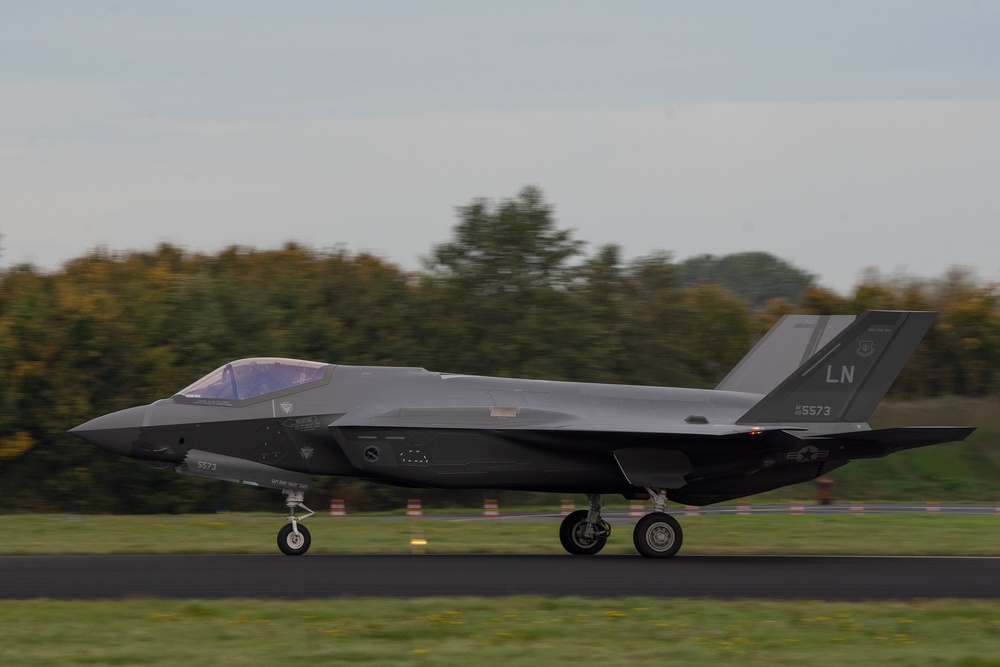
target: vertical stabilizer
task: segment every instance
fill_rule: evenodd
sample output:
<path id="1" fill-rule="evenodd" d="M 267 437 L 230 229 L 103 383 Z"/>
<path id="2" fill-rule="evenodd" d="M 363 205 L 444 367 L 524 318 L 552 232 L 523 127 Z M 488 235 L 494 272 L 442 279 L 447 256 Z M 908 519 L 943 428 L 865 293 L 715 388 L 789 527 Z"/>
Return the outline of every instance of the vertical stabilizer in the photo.
<path id="1" fill-rule="evenodd" d="M 845 422 L 864 422 L 869 418 L 936 317 L 936 313 L 907 311 L 868 311 L 863 314 L 764 397 L 737 422 L 743 424 L 809 422 L 814 423 Z"/>
<path id="2" fill-rule="evenodd" d="M 765 335 L 714 389 L 721 390 L 762 394 L 767 394 L 848 326 L 856 318 L 852 315 L 785 315 L 779 319 Z"/>

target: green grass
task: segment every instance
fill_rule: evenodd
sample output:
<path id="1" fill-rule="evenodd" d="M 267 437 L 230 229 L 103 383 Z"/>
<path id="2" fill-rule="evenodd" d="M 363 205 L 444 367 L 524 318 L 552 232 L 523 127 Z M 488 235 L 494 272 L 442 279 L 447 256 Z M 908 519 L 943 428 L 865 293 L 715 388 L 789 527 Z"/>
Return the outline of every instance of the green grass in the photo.
<path id="1" fill-rule="evenodd" d="M 963 516 L 942 514 L 782 515 L 722 515 L 679 518 L 686 535 L 682 554 L 1000 555 L 1000 516 Z M 276 533 L 284 523 L 283 515 L 229 514 L 225 515 L 118 516 L 0 515 L 0 554 L 244 553 L 274 553 Z M 436 519 L 334 518 L 319 515 L 305 522 L 313 537 L 310 553 L 409 553 L 411 537 L 427 539 L 427 553 L 477 553 L 532 554 L 563 553 L 557 538 L 558 523 L 520 523 L 474 518 L 451 520 Z M 603 554 L 634 554 L 630 525 L 616 525 Z"/>
<path id="2" fill-rule="evenodd" d="M 471 598 L 379 599 L 173 601 L 141 598 L 117 602 L 0 601 L 0 665 L 261 665 L 290 664 L 465 665 L 486 660 L 510 666 L 529 665 L 791 665 L 829 666 L 897 664 L 911 666 L 1000 667 L 1000 612 L 995 601 L 932 601 L 863 603 L 721 601 L 635 598 L 600 600 L 572 598 L 513 597 L 491 599 Z M 686 533 L 685 553 L 1000 554 L 1000 516 L 872 515 L 851 516 L 730 515 L 682 518 Z M 0 553 L 276 553 L 274 538 L 283 516 L 234 514 L 211 516 L 78 516 L 30 515 L 0 516 Z M 555 525 L 478 520 L 354 518 L 340 519 L 318 516 L 310 520 L 314 553 L 407 553 L 411 536 L 424 536 L 430 553 L 560 553 Z M 617 526 L 606 553 L 633 553 L 630 526 Z"/>
<path id="3" fill-rule="evenodd" d="M 852 603 L 667 600 L 635 598 L 605 600 L 513 597 L 487 600 L 468 598 L 310 600 L 293 602 L 248 600 L 206 601 L 131 600 L 120 602 L 68 602 L 36 601 L 0 603 L 0 659 L 6 666 L 90 665 L 213 666 L 220 665 L 464 665 L 481 663 L 506 665 L 643 665 L 682 664 L 690 667 L 746 664 L 811 666 L 883 665 L 979 667 L 1000 666 L 1000 615 L 995 602 L 945 601 L 894 603 Z"/>

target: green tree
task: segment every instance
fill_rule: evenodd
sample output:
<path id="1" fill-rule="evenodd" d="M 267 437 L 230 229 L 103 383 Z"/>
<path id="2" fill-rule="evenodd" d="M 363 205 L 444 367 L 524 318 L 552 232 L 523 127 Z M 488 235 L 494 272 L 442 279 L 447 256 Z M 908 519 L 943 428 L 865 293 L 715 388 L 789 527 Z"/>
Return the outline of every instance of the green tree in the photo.
<path id="1" fill-rule="evenodd" d="M 680 286 L 677 271 L 668 254 L 659 253 L 633 261 L 628 272 L 628 298 L 623 312 L 625 348 L 630 351 L 621 371 L 623 381 L 637 384 L 701 387 L 707 388 L 715 385 L 751 346 L 755 335 L 761 330 L 748 303 L 720 287 L 711 285 Z"/>
<path id="2" fill-rule="evenodd" d="M 541 290 L 563 288 L 571 274 L 567 261 L 581 253 L 583 242 L 572 239 L 572 231 L 556 229 L 551 206 L 545 203 L 542 192 L 537 187 L 527 186 L 515 197 L 496 204 L 486 199 L 478 199 L 458 210 L 460 221 L 454 229 L 454 240 L 435 247 L 425 263 L 428 269 L 448 281 L 459 284 L 479 297 L 487 298 L 503 294 L 519 296 L 524 300 Z"/>
<path id="3" fill-rule="evenodd" d="M 816 286 L 811 286 L 805 290 L 802 299 L 802 307 L 805 312 L 812 314 L 824 315 L 845 314 L 856 314 L 853 308 L 845 298 L 830 289 Z"/>
<path id="4" fill-rule="evenodd" d="M 629 351 L 626 346 L 625 310 L 628 306 L 629 292 L 628 269 L 621 261 L 621 249 L 615 245 L 605 245 L 578 266 L 571 290 L 573 337 L 563 342 L 587 352 L 579 356 L 573 378 L 583 381 L 600 382 L 620 382 L 623 371 L 629 362 Z"/>
<path id="5" fill-rule="evenodd" d="M 805 290 L 815 282 L 816 276 L 800 269 L 768 253 L 762 252 L 746 252 L 717 257 L 710 255 L 702 255 L 688 259 L 678 265 L 678 272 L 681 282 L 685 285 L 708 284 L 721 286 L 733 294 L 746 300 L 755 307 L 762 307 L 771 299 L 780 298 L 793 303 L 800 303 Z"/>
<path id="6" fill-rule="evenodd" d="M 575 338 L 572 286 L 576 273 L 570 261 L 581 253 L 582 242 L 572 238 L 572 231 L 557 229 L 551 209 L 537 188 L 525 187 L 516 197 L 496 203 L 481 199 L 458 209 L 459 222 L 454 229 L 454 240 L 436 246 L 425 264 L 431 274 L 421 287 L 430 300 L 427 320 L 443 335 L 430 339 L 446 343 L 449 351 L 440 350 L 438 357 L 454 356 L 458 371 L 557 378 L 571 377 L 585 352 L 566 344 Z"/>
<path id="7" fill-rule="evenodd" d="M 1000 285 L 990 285 L 969 290 L 956 299 L 942 306 L 940 329 L 945 349 L 949 352 L 945 360 L 951 371 L 951 388 L 955 393 L 974 396 L 983 396 L 998 391 L 998 369 L 1000 365 L 1000 313 L 997 308 L 1000 297 Z"/>

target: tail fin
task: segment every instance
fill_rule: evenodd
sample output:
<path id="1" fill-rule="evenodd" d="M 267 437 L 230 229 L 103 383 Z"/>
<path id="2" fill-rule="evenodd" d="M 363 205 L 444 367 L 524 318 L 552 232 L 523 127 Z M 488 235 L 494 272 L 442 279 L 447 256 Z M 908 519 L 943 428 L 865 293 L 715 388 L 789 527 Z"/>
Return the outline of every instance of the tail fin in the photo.
<path id="1" fill-rule="evenodd" d="M 860 422 L 867 421 L 936 317 L 936 313 L 908 311 L 867 311 L 790 375 L 738 420 L 739 424 Z"/>
<path id="2" fill-rule="evenodd" d="M 856 318 L 852 315 L 786 315 L 781 317 L 750 351 L 714 389 L 721 390 L 762 394 L 767 394 L 848 326 Z"/>

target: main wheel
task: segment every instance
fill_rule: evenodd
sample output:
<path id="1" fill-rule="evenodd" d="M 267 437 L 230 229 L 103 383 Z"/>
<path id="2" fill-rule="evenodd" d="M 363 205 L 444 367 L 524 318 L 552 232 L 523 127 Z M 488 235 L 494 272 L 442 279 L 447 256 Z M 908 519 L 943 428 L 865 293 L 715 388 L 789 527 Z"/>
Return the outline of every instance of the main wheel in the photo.
<path id="1" fill-rule="evenodd" d="M 578 555 L 592 555 L 598 553 L 605 545 L 610 532 L 610 526 L 602 519 L 589 537 L 586 535 L 588 510 L 578 510 L 569 514 L 563 521 L 560 527 L 560 541 L 565 550 L 571 554 Z"/>
<path id="2" fill-rule="evenodd" d="M 640 554 L 648 558 L 668 558 L 674 556 L 680 548 L 683 540 L 683 535 L 679 522 L 672 516 L 664 512 L 653 512 L 642 517 L 635 526 L 633 536 L 635 547 Z"/>
<path id="3" fill-rule="evenodd" d="M 299 523 L 298 528 L 298 533 L 294 532 L 292 524 L 290 523 L 282 527 L 278 534 L 277 541 L 279 549 L 286 555 L 302 555 L 309 549 L 311 542 L 311 537 L 307 528 Z"/>

